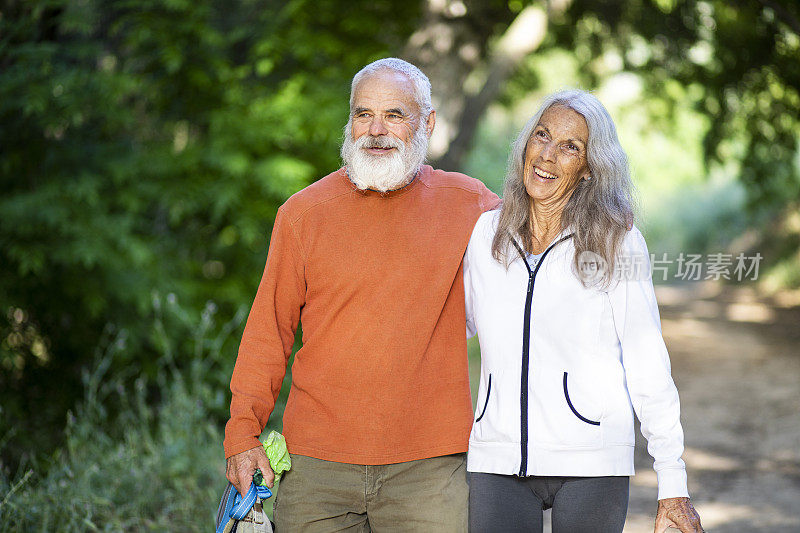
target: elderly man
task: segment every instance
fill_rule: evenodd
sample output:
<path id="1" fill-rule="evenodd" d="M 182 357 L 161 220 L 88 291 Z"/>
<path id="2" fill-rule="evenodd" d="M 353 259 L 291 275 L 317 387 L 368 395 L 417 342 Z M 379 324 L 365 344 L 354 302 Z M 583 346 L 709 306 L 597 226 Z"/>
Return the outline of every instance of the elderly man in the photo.
<path id="1" fill-rule="evenodd" d="M 423 166 L 436 115 L 431 105 L 430 82 L 417 67 L 390 57 L 367 65 L 353 77 L 348 121 L 341 153 L 345 166 L 295 194 L 279 209 L 274 226 L 266 266 L 247 322 L 231 382 L 231 418 L 226 427 L 227 477 L 243 495 L 248 488 L 255 468 L 260 468 L 271 485 L 273 474 L 257 439 L 273 409 L 291 352 L 298 321 L 303 321 L 303 345 L 294 359 L 291 388 L 284 416 L 284 430 L 293 465 L 283 478 L 274 510 L 278 531 L 466 531 L 468 491 L 465 478 L 465 457 L 472 418 L 467 368 L 462 258 L 477 216 L 497 205 L 498 198 L 476 179 Z"/>

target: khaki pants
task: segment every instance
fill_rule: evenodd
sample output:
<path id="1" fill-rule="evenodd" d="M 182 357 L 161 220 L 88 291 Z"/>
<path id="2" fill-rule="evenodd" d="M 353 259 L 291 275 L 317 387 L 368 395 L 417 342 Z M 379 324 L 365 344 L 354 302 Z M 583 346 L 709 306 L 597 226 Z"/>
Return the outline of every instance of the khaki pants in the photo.
<path id="1" fill-rule="evenodd" d="M 468 487 L 466 481 L 465 453 L 394 464 L 373 466 L 332 462 L 299 455 L 291 455 L 292 468 L 283 475 L 274 506 L 274 515 L 277 533 L 313 532 L 446 532 L 461 533 L 467 531 L 468 509 Z"/>

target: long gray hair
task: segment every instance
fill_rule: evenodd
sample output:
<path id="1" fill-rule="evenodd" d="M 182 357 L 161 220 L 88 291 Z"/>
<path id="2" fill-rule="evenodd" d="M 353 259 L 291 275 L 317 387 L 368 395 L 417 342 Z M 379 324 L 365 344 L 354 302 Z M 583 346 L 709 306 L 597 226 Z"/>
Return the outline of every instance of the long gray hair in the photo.
<path id="1" fill-rule="evenodd" d="M 605 263 L 602 274 L 596 281 L 602 286 L 610 284 L 625 233 L 634 220 L 634 189 L 625 153 L 618 140 L 615 126 L 608 112 L 596 97 L 582 90 L 567 90 L 552 94 L 545 99 L 536 114 L 527 122 L 512 146 L 504 188 L 504 196 L 497 230 L 492 243 L 492 256 L 507 267 L 518 255 L 512 244 L 512 238 L 519 238 L 525 249 L 530 251 L 532 247 L 531 220 L 531 200 L 524 183 L 524 167 L 526 147 L 533 131 L 545 111 L 553 106 L 560 105 L 571 109 L 583 116 L 587 123 L 589 135 L 586 149 L 589 169 L 592 179 L 579 181 L 562 212 L 561 227 L 570 229 L 575 248 L 574 273 L 586 286 L 587 280 L 579 275 L 579 258 L 582 253 L 588 251 L 599 255 Z"/>

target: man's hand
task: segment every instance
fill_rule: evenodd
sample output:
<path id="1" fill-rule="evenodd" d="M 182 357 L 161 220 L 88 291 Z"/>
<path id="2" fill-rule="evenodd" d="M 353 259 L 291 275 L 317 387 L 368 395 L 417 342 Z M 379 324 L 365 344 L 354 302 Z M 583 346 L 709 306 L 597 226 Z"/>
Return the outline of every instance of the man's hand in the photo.
<path id="1" fill-rule="evenodd" d="M 252 478 L 256 468 L 260 469 L 262 473 L 264 481 L 270 489 L 273 485 L 275 476 L 268 459 L 262 447 L 259 446 L 232 456 L 227 459 L 226 477 L 234 486 L 239 493 L 243 496 L 247 493 L 252 483 Z"/>
<path id="2" fill-rule="evenodd" d="M 658 501 L 658 507 L 655 525 L 654 533 L 664 533 L 670 527 L 678 529 L 683 533 L 704 533 L 698 514 L 687 497 L 677 497 L 675 498 L 666 498 Z"/>

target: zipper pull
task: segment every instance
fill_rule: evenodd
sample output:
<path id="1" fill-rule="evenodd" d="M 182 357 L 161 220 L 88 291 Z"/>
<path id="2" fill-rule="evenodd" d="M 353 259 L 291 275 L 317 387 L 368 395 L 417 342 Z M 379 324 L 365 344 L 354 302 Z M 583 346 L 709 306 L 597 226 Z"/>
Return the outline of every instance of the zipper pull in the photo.
<path id="1" fill-rule="evenodd" d="M 533 284 L 533 275 L 529 275 L 529 279 L 527 287 L 527 291 L 529 294 L 532 290 Z"/>

